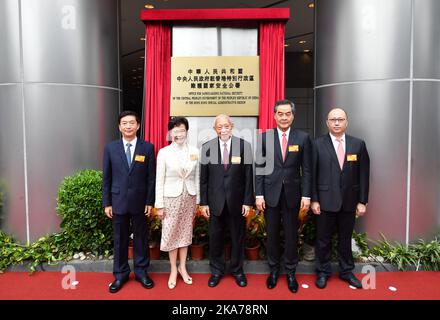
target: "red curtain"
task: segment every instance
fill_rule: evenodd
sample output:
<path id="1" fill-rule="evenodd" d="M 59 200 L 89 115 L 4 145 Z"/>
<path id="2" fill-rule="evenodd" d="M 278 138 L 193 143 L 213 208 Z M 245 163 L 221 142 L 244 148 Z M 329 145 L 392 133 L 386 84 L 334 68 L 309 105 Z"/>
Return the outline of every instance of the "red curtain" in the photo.
<path id="1" fill-rule="evenodd" d="M 284 99 L 285 91 L 284 56 L 284 44 L 285 22 L 261 22 L 259 29 L 260 67 L 260 98 L 259 115 L 258 128 L 263 131 L 275 127 L 275 121 L 273 115 L 273 108 L 276 101 Z"/>
<path id="2" fill-rule="evenodd" d="M 152 22 L 146 24 L 145 74 L 145 88 L 144 113 L 145 124 L 144 139 L 154 144 L 156 155 L 160 149 L 168 144 L 166 137 L 167 135 L 167 125 L 169 120 L 170 110 L 170 105 L 171 49 L 171 26 L 168 24 Z"/>

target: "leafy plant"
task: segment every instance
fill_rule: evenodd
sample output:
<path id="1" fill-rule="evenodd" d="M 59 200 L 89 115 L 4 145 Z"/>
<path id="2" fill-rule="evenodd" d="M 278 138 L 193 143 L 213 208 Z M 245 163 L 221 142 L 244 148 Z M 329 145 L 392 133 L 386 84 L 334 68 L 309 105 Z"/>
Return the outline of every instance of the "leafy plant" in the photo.
<path id="1" fill-rule="evenodd" d="M 428 243 L 421 239 L 416 243 L 412 245 L 412 249 L 417 253 L 418 258 L 417 265 L 416 264 L 418 270 L 421 265 L 422 270 L 440 271 L 440 242 L 438 238 L 436 238 Z"/>
<path id="2" fill-rule="evenodd" d="M 306 215 L 301 219 L 300 220 L 300 225 L 298 229 L 299 241 L 299 243 L 306 243 L 309 245 L 314 246 L 316 239 L 316 215 L 315 215 L 310 211 L 306 213 Z"/>
<path id="3" fill-rule="evenodd" d="M 75 250 L 90 251 L 96 254 L 101 254 L 107 250 L 112 250 L 112 229 L 111 220 L 107 218 L 102 209 L 102 172 L 94 170 L 83 170 L 74 175 L 66 177 L 61 183 L 58 194 L 58 202 L 57 211 L 62 220 L 61 227 L 64 231 L 69 242 L 69 247 Z"/>
<path id="4" fill-rule="evenodd" d="M 159 244 L 161 239 L 162 222 L 159 218 L 157 214 L 157 212 L 155 208 L 153 208 L 153 211 L 148 218 L 149 243 L 154 244 Z"/>
<path id="5" fill-rule="evenodd" d="M 383 257 L 387 261 L 396 266 L 400 270 L 406 270 L 415 267 L 417 271 L 420 269 L 425 270 L 440 271 L 440 242 L 437 236 L 434 240 L 427 242 L 421 239 L 414 243 L 407 246 L 396 242 L 393 246 L 381 233 L 382 239 L 371 251 L 372 254 Z"/>
<path id="6" fill-rule="evenodd" d="M 246 220 L 246 224 L 245 243 L 246 247 L 251 248 L 256 247 L 260 243 L 265 240 L 267 235 L 266 232 L 266 226 L 264 216 L 261 214 L 256 214 L 255 210 L 252 208 Z"/>
<path id="7" fill-rule="evenodd" d="M 75 175 L 65 178 L 59 187 L 57 211 L 62 219 L 61 226 L 61 232 L 42 237 L 30 245 L 22 245 L 0 230 L 0 272 L 4 271 L 9 265 L 29 262 L 29 269 L 32 274 L 38 266 L 44 263 L 51 265 L 72 257 L 74 252 L 81 251 L 90 251 L 96 254 L 103 254 L 108 257 L 112 250 L 112 230 L 111 221 L 104 214 L 102 208 L 102 172 L 93 170 L 82 170 Z"/>
<path id="8" fill-rule="evenodd" d="M 5 269 L 11 265 L 16 264 L 22 264 L 27 261 L 29 261 L 29 269 L 32 274 L 40 264 L 45 263 L 52 265 L 58 262 L 66 259 L 74 253 L 68 248 L 68 241 L 66 241 L 65 234 L 64 232 L 54 234 L 42 237 L 31 245 L 23 245 L 17 242 L 10 236 L 1 231 L 0 232 L 0 272 L 4 272 Z"/>
<path id="9" fill-rule="evenodd" d="M 367 240 L 367 236 L 365 232 L 363 233 L 357 233 L 354 229 L 352 236 L 352 237 L 355 241 L 361 252 L 361 256 L 368 256 L 370 252 L 370 251 Z"/>
<path id="10" fill-rule="evenodd" d="M 208 230 L 209 224 L 208 219 L 204 217 L 201 213 L 199 208 L 198 208 L 195 216 L 193 222 L 193 244 L 203 244 L 207 242 L 208 240 Z"/>

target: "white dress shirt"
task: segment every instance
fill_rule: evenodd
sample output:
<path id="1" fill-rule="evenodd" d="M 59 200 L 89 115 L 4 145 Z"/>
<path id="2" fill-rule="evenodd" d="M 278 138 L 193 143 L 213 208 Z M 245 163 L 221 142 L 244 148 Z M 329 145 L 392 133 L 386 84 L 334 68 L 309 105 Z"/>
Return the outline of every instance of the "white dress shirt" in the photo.
<path id="1" fill-rule="evenodd" d="M 131 156 L 131 164 L 133 161 L 134 153 L 137 141 L 137 137 L 136 136 L 133 140 L 129 141 L 128 141 L 123 138 L 123 142 L 125 154 L 127 153 L 127 143 L 129 143 L 131 144 L 130 148 Z"/>
<path id="2" fill-rule="evenodd" d="M 281 152 L 282 155 L 284 153 L 282 152 L 287 152 L 287 150 L 283 150 L 282 147 L 282 141 L 284 132 L 286 134 L 286 139 L 288 144 L 290 131 L 290 126 L 289 129 L 287 131 L 283 132 L 283 131 L 278 128 L 277 129 L 279 140 Z"/>
<path id="3" fill-rule="evenodd" d="M 335 140 L 337 139 L 339 139 L 330 133 L 329 134 L 330 136 L 336 153 L 337 155 L 337 151 L 339 144 L 339 142 Z M 343 147 L 344 153 L 346 152 L 346 145 L 345 132 L 340 139 Z"/>

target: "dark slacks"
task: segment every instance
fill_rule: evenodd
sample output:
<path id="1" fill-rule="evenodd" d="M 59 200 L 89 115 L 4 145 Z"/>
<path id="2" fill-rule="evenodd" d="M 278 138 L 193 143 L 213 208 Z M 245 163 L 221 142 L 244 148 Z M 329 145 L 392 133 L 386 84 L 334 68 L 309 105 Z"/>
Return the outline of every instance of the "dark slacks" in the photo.
<path id="1" fill-rule="evenodd" d="M 211 214 L 209 224 L 209 250 L 210 268 L 212 274 L 224 275 L 225 271 L 224 242 L 224 237 L 226 228 L 229 228 L 231 240 L 231 258 L 229 268 L 231 273 L 235 275 L 243 273 L 244 251 L 245 229 L 245 219 L 240 212 L 230 212 L 226 203 L 220 216 L 216 216 Z"/>
<path id="2" fill-rule="evenodd" d="M 283 228 L 285 241 L 284 256 L 284 266 L 287 273 L 294 273 L 298 264 L 298 250 L 297 246 L 298 242 L 298 218 L 299 206 L 294 208 L 288 208 L 283 186 L 277 207 L 272 207 L 266 206 L 265 216 L 267 235 L 267 259 L 271 272 L 279 272 L 280 266 L 281 249 L 280 244 L 280 233 L 281 225 Z"/>
<path id="3" fill-rule="evenodd" d="M 130 222 L 132 227 L 133 237 L 133 260 L 135 276 L 139 278 L 144 276 L 146 273 L 150 263 L 148 245 L 148 239 L 147 218 L 144 213 L 134 214 L 135 215 L 128 214 L 122 215 L 114 214 L 112 220 L 113 228 L 114 250 L 114 256 L 113 273 L 116 279 L 123 280 L 128 279 L 130 272 L 130 267 L 128 261 L 128 253 Z"/>
<path id="4" fill-rule="evenodd" d="M 355 221 L 355 213 L 342 211 L 336 212 L 321 211 L 321 213 L 318 217 L 317 220 L 316 261 L 316 271 L 318 275 L 330 276 L 332 272 L 331 267 L 331 257 L 332 235 L 337 231 L 338 242 L 337 247 L 339 267 L 339 271 L 341 275 L 349 273 L 354 269 L 354 263 L 352 253 L 351 242 Z"/>

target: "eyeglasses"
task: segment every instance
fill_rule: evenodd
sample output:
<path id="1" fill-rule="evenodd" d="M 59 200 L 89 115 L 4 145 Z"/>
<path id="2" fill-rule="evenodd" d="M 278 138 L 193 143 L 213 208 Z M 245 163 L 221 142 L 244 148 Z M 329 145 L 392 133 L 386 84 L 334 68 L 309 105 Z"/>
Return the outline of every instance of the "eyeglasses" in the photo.
<path id="1" fill-rule="evenodd" d="M 340 123 L 345 122 L 346 119 L 344 118 L 332 118 L 327 120 L 330 122 L 333 123 L 339 122 Z"/>

